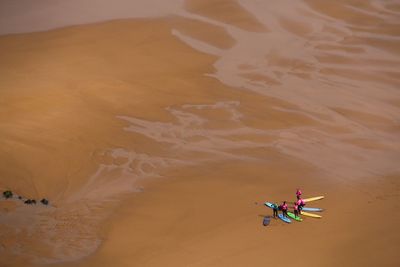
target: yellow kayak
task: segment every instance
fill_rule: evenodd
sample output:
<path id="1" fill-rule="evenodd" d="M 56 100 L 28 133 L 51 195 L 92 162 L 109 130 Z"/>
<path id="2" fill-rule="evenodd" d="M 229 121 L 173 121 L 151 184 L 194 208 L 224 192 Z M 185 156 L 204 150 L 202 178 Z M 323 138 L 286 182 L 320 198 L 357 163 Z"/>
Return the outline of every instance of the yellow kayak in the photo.
<path id="1" fill-rule="evenodd" d="M 315 214 L 302 211 L 301 214 L 302 215 L 311 217 L 316 218 L 322 218 L 322 216 L 320 215 Z"/>
<path id="2" fill-rule="evenodd" d="M 325 197 L 323 196 L 316 196 L 318 197 L 314 197 L 303 199 L 304 202 L 309 202 L 323 199 Z"/>

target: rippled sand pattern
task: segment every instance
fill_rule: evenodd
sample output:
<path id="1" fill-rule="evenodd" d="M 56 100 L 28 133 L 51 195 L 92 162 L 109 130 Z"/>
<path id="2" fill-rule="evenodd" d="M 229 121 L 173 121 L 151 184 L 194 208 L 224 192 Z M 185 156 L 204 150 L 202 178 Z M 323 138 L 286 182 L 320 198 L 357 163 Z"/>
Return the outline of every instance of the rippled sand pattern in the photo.
<path id="1" fill-rule="evenodd" d="M 238 43 L 230 49 L 219 49 L 181 34 L 174 33 L 179 37 L 193 47 L 207 53 L 213 53 L 221 58 L 214 64 L 217 70 L 212 76 L 231 86 L 282 99 L 296 105 L 295 109 L 282 111 L 302 114 L 320 123 L 319 127 L 308 127 L 290 130 L 290 138 L 282 138 L 280 145 L 281 150 L 291 155 L 305 159 L 327 171 L 333 171 L 335 175 L 353 178 L 398 171 L 397 162 L 399 158 L 399 115 L 398 106 L 392 101 L 399 98 L 399 61 L 400 44 L 398 27 L 399 23 L 399 15 L 391 6 L 395 2 L 375 1 L 366 2 L 348 1 L 329 3 L 318 1 L 281 1 L 277 4 L 271 3 L 240 1 L 240 3 L 253 13 L 261 23 L 275 30 L 262 34 L 245 31 L 209 18 L 200 18 L 210 23 L 225 27 Z M 350 141 L 360 139 L 381 145 L 381 149 L 372 150 Z M 328 130 L 332 127 L 343 129 L 345 133 L 335 133 Z"/>

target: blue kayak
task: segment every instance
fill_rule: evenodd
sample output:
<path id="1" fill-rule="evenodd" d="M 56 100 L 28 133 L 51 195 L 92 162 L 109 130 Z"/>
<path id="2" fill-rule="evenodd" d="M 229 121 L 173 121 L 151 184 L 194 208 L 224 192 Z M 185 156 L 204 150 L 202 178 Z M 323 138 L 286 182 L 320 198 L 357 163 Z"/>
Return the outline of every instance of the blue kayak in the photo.
<path id="1" fill-rule="evenodd" d="M 273 204 L 269 202 L 265 202 L 264 205 L 268 207 L 273 209 Z"/>
<path id="2" fill-rule="evenodd" d="M 320 208 L 303 207 L 302 211 L 303 210 L 304 211 L 317 212 L 321 212 L 324 210 Z"/>
<path id="3" fill-rule="evenodd" d="M 283 221 L 287 223 L 291 223 L 291 220 L 289 218 L 285 217 L 281 214 L 279 214 L 278 217 Z"/>

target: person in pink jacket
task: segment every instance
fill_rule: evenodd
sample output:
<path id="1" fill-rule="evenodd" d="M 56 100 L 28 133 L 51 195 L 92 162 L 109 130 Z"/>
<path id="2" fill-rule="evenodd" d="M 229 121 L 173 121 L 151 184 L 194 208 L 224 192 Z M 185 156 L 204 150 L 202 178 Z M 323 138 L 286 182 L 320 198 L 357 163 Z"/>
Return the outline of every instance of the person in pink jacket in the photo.
<path id="1" fill-rule="evenodd" d="M 298 211 L 300 215 L 301 213 L 301 212 L 303 208 L 305 205 L 305 204 L 304 200 L 300 197 L 299 197 L 295 204 L 298 206 Z"/>
<path id="2" fill-rule="evenodd" d="M 300 189 L 297 189 L 296 194 L 297 199 L 299 199 L 301 197 L 302 193 Z"/>
<path id="3" fill-rule="evenodd" d="M 287 216 L 288 204 L 287 206 L 286 201 L 282 201 L 284 202 L 280 205 L 281 212 L 282 210 L 282 215 L 285 217 L 289 217 Z"/>
<path id="4" fill-rule="evenodd" d="M 299 205 L 298 207 L 297 202 L 294 202 L 294 211 L 295 217 L 298 217 L 299 215 Z"/>

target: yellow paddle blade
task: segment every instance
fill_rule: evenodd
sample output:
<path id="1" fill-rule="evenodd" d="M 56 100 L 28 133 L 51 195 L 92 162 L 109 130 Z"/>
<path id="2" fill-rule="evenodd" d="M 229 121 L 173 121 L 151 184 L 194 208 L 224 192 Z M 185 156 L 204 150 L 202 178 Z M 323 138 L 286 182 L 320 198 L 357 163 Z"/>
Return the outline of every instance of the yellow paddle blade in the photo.
<path id="1" fill-rule="evenodd" d="M 320 215 L 315 214 L 302 211 L 301 214 L 302 215 L 311 217 L 316 218 L 322 218 L 322 216 Z"/>
<path id="2" fill-rule="evenodd" d="M 304 199 L 303 198 L 304 202 L 309 202 L 323 199 L 325 197 L 323 196 L 316 196 L 318 197 L 313 197 Z"/>

